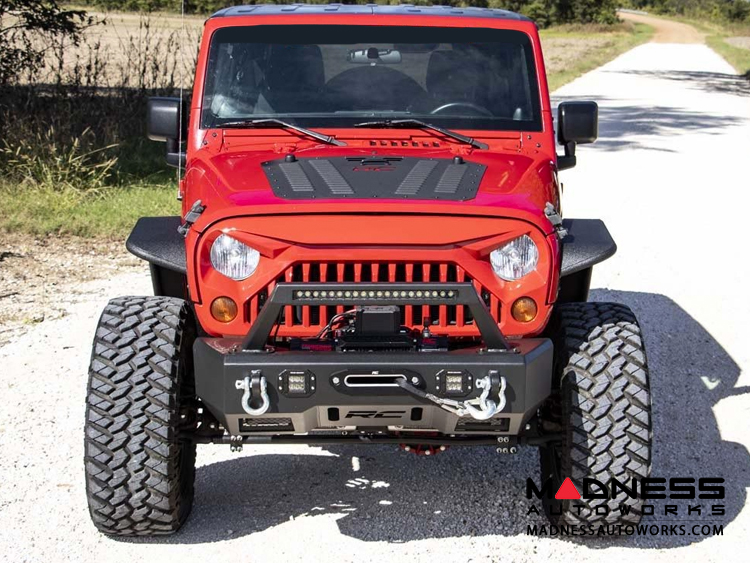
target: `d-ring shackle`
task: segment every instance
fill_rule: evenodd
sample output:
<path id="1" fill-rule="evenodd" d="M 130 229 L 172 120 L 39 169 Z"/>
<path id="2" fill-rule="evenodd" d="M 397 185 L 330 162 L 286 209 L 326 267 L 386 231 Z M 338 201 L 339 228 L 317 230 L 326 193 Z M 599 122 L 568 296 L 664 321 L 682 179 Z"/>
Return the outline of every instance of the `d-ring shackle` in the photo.
<path id="1" fill-rule="evenodd" d="M 245 377 L 244 380 L 236 380 L 235 385 L 236 389 L 244 391 L 241 400 L 243 409 L 249 416 L 257 416 L 265 414 L 268 410 L 270 406 L 270 402 L 267 391 L 267 382 L 264 376 L 260 375 L 260 371 L 254 369 L 249 376 Z M 262 401 L 261 407 L 253 409 L 250 404 L 252 391 L 252 383 L 255 378 L 259 378 L 260 397 Z"/>

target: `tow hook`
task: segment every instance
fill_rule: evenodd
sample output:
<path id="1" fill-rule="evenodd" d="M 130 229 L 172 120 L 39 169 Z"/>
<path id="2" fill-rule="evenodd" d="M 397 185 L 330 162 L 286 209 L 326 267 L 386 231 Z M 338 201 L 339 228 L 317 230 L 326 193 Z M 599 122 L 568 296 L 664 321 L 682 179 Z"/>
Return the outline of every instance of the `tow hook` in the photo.
<path id="1" fill-rule="evenodd" d="M 245 377 L 244 380 L 235 380 L 235 389 L 244 391 L 241 400 L 243 409 L 248 415 L 255 416 L 259 416 L 265 414 L 268 410 L 270 406 L 270 402 L 267 391 L 267 382 L 264 376 L 257 370 L 253 370 L 250 376 Z M 260 396 L 262 403 L 260 407 L 256 408 L 252 408 L 250 404 L 253 395 Z"/>
<path id="2" fill-rule="evenodd" d="M 404 379 L 400 379 L 395 382 L 405 390 L 415 395 L 433 402 L 445 410 L 461 417 L 470 416 L 476 420 L 487 420 L 503 410 L 506 404 L 506 379 L 493 370 L 486 377 L 476 380 L 475 384 L 477 388 L 483 389 L 482 394 L 477 398 L 465 401 L 459 401 L 440 397 L 424 391 L 416 387 Z"/>
<path id="3" fill-rule="evenodd" d="M 505 389 L 506 391 L 506 380 L 493 371 L 487 376 L 476 381 L 476 387 L 484 390 L 479 398 L 464 403 L 465 408 L 471 417 L 477 420 L 486 420 L 503 410 L 506 404 Z M 489 398 L 491 392 L 497 396 L 497 403 Z M 493 386 L 497 387 L 493 391 Z M 496 378 L 496 382 L 492 381 Z"/>

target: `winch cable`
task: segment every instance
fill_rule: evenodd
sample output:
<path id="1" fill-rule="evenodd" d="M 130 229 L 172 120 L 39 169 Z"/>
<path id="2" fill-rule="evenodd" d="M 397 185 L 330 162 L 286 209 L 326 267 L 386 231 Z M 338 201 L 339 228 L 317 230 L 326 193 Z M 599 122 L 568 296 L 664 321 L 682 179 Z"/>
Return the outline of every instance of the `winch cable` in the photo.
<path id="1" fill-rule="evenodd" d="M 483 389 L 481 396 L 477 398 L 465 401 L 460 401 L 439 397 L 416 387 L 404 379 L 396 379 L 395 383 L 404 390 L 416 396 L 430 401 L 451 413 L 461 417 L 470 416 L 477 420 L 486 420 L 503 410 L 506 404 L 505 390 L 507 385 L 504 377 L 499 377 L 498 403 L 488 398 L 492 387 L 491 378 L 488 376 L 476 381 L 476 387 Z"/>

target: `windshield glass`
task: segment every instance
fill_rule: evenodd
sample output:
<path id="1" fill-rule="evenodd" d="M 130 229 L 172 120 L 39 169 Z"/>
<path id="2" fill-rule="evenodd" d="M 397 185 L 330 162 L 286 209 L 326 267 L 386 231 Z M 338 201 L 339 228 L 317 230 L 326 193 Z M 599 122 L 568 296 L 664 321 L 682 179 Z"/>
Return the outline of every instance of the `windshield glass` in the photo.
<path id="1" fill-rule="evenodd" d="M 218 127 L 224 122 L 268 118 L 277 118 L 305 127 L 350 127 L 363 121 L 411 118 L 448 128 L 490 130 L 539 131 L 541 127 L 539 92 L 530 37 L 522 31 L 454 28 L 321 25 L 257 26 L 221 28 L 212 35 L 204 90 L 202 121 L 203 128 Z"/>

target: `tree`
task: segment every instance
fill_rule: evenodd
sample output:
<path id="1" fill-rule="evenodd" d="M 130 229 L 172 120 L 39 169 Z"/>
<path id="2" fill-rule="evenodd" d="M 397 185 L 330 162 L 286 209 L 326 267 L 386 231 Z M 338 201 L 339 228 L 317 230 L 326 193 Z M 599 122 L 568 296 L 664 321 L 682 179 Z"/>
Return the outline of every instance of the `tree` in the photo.
<path id="1" fill-rule="evenodd" d="M 0 0 L 0 86 L 18 78 L 21 72 L 38 68 L 42 63 L 45 51 L 49 48 L 51 39 L 63 37 L 67 37 L 77 44 L 80 39 L 83 29 L 94 21 L 82 10 L 65 10 L 58 5 L 57 0 Z"/>
<path id="2" fill-rule="evenodd" d="M 557 24 L 574 23 L 591 23 L 612 24 L 618 21 L 616 13 L 617 3 L 613 0 L 489 0 L 489 6 L 504 8 L 519 12 L 530 17 L 541 27 L 546 27 Z"/>

